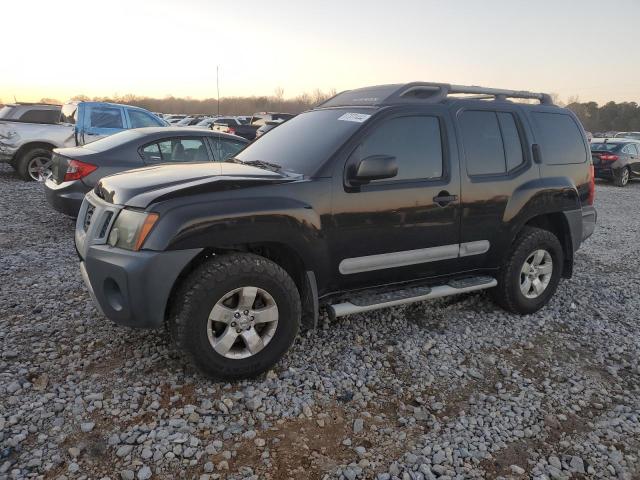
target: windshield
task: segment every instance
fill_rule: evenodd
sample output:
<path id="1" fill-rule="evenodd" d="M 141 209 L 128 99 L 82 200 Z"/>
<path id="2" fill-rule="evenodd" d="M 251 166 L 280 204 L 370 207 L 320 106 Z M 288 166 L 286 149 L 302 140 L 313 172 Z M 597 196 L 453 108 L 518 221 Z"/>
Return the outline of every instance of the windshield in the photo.
<path id="1" fill-rule="evenodd" d="M 243 162 L 267 162 L 278 165 L 285 171 L 293 172 L 307 176 L 312 176 L 321 166 L 352 134 L 356 132 L 374 111 L 373 109 L 352 108 L 346 109 L 315 110 L 301 114 L 282 124 L 244 149 L 236 158 Z"/>
<path id="2" fill-rule="evenodd" d="M 15 106 L 7 105 L 1 108 L 0 109 L 0 118 L 8 118 L 8 117 L 13 109 L 15 108 Z"/>
<path id="3" fill-rule="evenodd" d="M 115 147 L 117 147 L 125 143 L 143 136 L 145 134 L 135 129 L 128 130 L 125 130 L 92 142 L 84 147 L 96 152 L 103 152 Z"/>

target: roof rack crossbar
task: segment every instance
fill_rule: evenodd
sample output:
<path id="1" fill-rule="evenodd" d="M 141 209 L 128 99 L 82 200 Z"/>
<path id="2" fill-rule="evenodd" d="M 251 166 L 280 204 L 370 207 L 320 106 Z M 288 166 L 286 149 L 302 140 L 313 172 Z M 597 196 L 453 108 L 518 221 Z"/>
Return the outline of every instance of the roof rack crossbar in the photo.
<path id="1" fill-rule="evenodd" d="M 410 94 L 415 97 L 420 92 L 434 92 L 424 99 L 434 103 L 441 101 L 449 95 L 458 94 L 466 94 L 482 96 L 481 98 L 493 98 L 497 100 L 505 100 L 509 98 L 534 99 L 545 105 L 554 105 L 550 94 L 525 91 L 491 88 L 476 86 L 455 85 L 451 84 L 439 83 L 416 82 L 404 86 L 389 97 L 387 100 L 405 98 Z"/>

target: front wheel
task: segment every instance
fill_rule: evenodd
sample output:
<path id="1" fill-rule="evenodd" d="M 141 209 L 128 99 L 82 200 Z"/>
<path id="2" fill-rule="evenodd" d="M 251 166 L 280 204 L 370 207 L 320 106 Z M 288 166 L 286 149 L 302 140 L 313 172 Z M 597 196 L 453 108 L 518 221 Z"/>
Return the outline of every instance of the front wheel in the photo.
<path id="1" fill-rule="evenodd" d="M 533 313 L 546 305 L 555 292 L 559 283 L 564 259 L 562 247 L 557 237 L 549 231 L 533 227 L 525 227 L 515 241 L 498 275 L 498 284 L 491 292 L 494 299 L 501 307 L 514 313 L 525 314 Z"/>
<path id="2" fill-rule="evenodd" d="M 176 344 L 188 354 L 201 371 L 209 377 L 230 380 L 255 377 L 273 367 L 291 346 L 299 329 L 301 313 L 300 297 L 294 281 L 281 267 L 267 259 L 253 254 L 232 254 L 217 256 L 201 265 L 189 275 L 174 300 L 168 322 L 169 331 Z"/>

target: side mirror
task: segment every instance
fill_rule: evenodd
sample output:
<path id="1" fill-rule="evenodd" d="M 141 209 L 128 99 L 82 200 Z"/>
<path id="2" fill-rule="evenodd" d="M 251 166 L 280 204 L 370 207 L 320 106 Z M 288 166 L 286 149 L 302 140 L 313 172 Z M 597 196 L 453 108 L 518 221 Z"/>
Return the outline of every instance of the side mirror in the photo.
<path id="1" fill-rule="evenodd" d="M 371 155 L 359 161 L 359 162 L 352 171 L 352 173 L 349 177 L 349 181 L 354 184 L 363 184 L 374 180 L 378 180 L 396 177 L 398 170 L 398 165 L 396 157 L 387 155 Z"/>

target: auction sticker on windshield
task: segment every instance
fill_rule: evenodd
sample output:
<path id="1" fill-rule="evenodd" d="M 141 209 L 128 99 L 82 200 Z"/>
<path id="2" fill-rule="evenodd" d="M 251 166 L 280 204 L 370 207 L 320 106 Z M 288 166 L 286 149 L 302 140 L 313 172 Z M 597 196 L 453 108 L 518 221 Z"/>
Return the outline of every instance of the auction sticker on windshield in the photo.
<path id="1" fill-rule="evenodd" d="M 359 113 L 355 113 L 349 112 L 351 113 L 346 113 L 339 117 L 338 120 L 355 122 L 360 123 L 362 123 L 368 119 L 371 115 Z"/>

